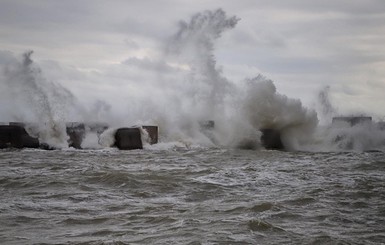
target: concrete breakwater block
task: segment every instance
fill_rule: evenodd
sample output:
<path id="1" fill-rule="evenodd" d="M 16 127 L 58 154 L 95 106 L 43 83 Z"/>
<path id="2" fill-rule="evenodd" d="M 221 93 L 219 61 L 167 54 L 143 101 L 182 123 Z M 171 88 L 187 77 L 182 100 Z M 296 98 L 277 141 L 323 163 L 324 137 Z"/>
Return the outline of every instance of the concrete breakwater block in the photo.
<path id="1" fill-rule="evenodd" d="M 8 124 L 0 124 L 0 148 L 9 148 L 7 147 L 21 148 L 25 147 L 32 148 L 40 148 L 49 150 L 54 148 L 46 144 L 40 144 L 38 139 L 30 136 L 26 130 L 27 129 L 35 124 L 28 124 L 21 122 L 11 122 Z M 158 126 L 147 126 L 138 127 L 124 128 L 118 129 L 115 134 L 115 146 L 122 150 L 137 149 L 141 149 L 143 148 L 141 128 L 148 133 L 150 144 L 154 144 L 158 143 Z M 69 137 L 68 143 L 70 147 L 73 147 L 80 150 L 82 143 L 86 136 L 87 132 L 91 132 L 96 133 L 98 137 L 108 128 L 108 125 L 104 123 L 94 123 L 70 122 L 66 124 L 66 132 Z"/>
<path id="2" fill-rule="evenodd" d="M 284 150 L 284 146 L 281 140 L 281 135 L 279 130 L 273 129 L 261 129 L 260 131 L 262 132 L 261 141 L 262 145 L 266 148 L 264 149 L 269 149 Z"/>
<path id="3" fill-rule="evenodd" d="M 0 148 L 14 147 L 15 148 L 21 148 L 25 147 L 30 148 L 39 148 L 40 144 L 38 139 L 36 138 L 31 137 L 26 131 L 24 127 L 16 124 L 12 124 L 14 125 L 0 125 Z"/>
<path id="4" fill-rule="evenodd" d="M 141 132 L 139 128 L 120 128 L 116 131 L 115 136 L 115 146 L 119 149 L 124 150 L 143 149 L 143 146 L 141 136 Z"/>
<path id="5" fill-rule="evenodd" d="M 85 124 L 83 123 L 71 122 L 73 123 L 67 123 L 66 126 L 66 132 L 69 137 L 68 143 L 69 147 L 72 147 L 77 149 L 81 149 L 81 145 L 83 140 L 85 136 Z"/>

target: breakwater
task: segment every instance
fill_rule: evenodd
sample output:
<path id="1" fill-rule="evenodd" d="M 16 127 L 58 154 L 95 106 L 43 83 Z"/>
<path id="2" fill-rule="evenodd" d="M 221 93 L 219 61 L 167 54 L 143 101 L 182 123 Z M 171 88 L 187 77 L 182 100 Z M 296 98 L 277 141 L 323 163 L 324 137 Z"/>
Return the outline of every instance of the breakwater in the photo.
<path id="1" fill-rule="evenodd" d="M 13 122 L 8 123 L 3 123 L 0 126 L 0 148 L 28 148 L 55 149 L 55 147 L 40 141 L 38 136 L 39 134 L 37 131 L 42 129 L 42 126 L 33 123 Z M 144 143 L 153 144 L 158 144 L 159 132 L 158 126 L 148 125 L 144 125 L 140 126 L 123 127 L 115 129 L 110 132 L 112 139 L 111 143 L 107 146 L 116 148 L 123 150 L 142 149 L 144 144 Z M 87 134 L 94 134 L 99 142 L 103 133 L 107 132 L 110 128 L 108 124 L 100 123 L 92 123 L 70 122 L 66 124 L 66 133 L 68 137 L 68 147 L 72 147 L 78 149 L 82 149 L 82 146 Z M 260 139 L 255 139 L 261 141 L 262 146 L 267 149 L 272 149 L 285 150 L 281 140 L 280 131 L 273 129 L 262 129 L 261 131 L 262 135 Z M 202 130 L 206 133 L 215 129 L 215 121 L 209 121 L 205 124 L 202 124 Z"/>
<path id="2" fill-rule="evenodd" d="M 40 141 L 38 136 L 39 134 L 38 130 L 41 130 L 44 126 L 31 123 L 12 122 L 8 123 L 2 123 L 0 126 L 0 148 L 31 148 L 52 149 L 56 148 L 45 143 Z M 114 138 L 113 143 L 109 146 L 118 148 L 123 150 L 134 149 L 142 149 L 144 138 L 146 138 L 146 142 L 150 144 L 154 144 L 158 143 L 158 127 L 146 125 L 144 126 L 138 126 L 119 128 L 113 131 L 112 137 Z M 100 136 L 110 127 L 106 124 L 100 123 L 87 123 L 71 122 L 66 124 L 66 132 L 68 136 L 68 146 L 78 149 L 83 149 L 82 144 L 85 139 L 87 134 L 95 134 L 100 141 Z"/>

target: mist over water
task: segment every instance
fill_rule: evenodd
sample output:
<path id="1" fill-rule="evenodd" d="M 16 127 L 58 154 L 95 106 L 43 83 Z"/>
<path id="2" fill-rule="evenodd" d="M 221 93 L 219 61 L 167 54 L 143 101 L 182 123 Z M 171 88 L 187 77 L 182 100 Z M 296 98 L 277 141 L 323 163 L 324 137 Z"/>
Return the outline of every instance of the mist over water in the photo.
<path id="1" fill-rule="evenodd" d="M 80 103 L 78 99 L 67 89 L 57 83 L 49 81 L 44 77 L 44 73 L 31 58 L 32 52 L 26 52 L 21 59 L 16 59 L 13 55 L 2 53 L 3 58 L 8 57 L 2 64 L 1 84 L 2 104 L 6 105 L 1 110 L 1 121 L 18 121 L 35 123 L 37 127 L 28 130 L 33 134 L 38 136 L 41 142 L 59 148 L 68 147 L 65 123 L 74 121 L 85 122 L 106 122 L 113 128 L 105 138 L 110 138 L 114 128 L 137 125 L 151 124 L 160 126 L 160 143 L 189 147 L 196 145 L 204 146 L 261 148 L 261 129 L 274 129 L 280 131 L 283 143 L 287 150 L 326 151 L 384 149 L 384 132 L 374 125 L 351 127 L 347 125 L 341 127 L 319 126 L 319 120 L 332 117 L 337 114 L 330 100 L 328 86 L 319 92 L 320 119 L 314 109 L 304 107 L 300 100 L 290 98 L 277 92 L 274 82 L 260 74 L 242 81 L 232 81 L 225 77 L 217 63 L 215 55 L 215 44 L 224 32 L 235 28 L 240 19 L 235 16 L 228 16 L 222 9 L 213 11 L 206 11 L 193 15 L 189 21 L 180 21 L 178 30 L 166 42 L 159 61 L 147 61 L 147 67 L 157 68 L 147 71 L 153 74 L 153 79 L 147 82 L 147 87 L 140 88 L 140 83 L 132 85 L 132 90 L 116 95 L 122 99 L 128 99 L 127 108 L 118 112 L 112 110 L 115 105 L 101 99 L 88 103 L 94 105 L 88 108 Z M 94 134 L 89 134 L 84 143 L 87 148 L 96 148 L 108 146 Z M 215 127 L 209 132 L 202 130 L 201 124 L 210 120 L 215 121 Z M 145 61 L 136 59 L 128 59 L 121 65 L 141 63 Z"/>

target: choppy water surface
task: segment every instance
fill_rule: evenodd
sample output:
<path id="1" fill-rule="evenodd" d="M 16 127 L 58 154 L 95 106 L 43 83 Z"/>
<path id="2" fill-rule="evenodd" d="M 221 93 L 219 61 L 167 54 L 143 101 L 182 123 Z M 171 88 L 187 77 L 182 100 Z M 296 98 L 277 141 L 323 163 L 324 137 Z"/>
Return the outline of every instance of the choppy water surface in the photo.
<path id="1" fill-rule="evenodd" d="M 215 149 L 122 151 L 105 150 L 80 151 L 0 150 L 0 239 L 3 244 L 157 244 L 298 244 L 378 244 L 385 241 L 385 154 L 380 152 L 362 153 L 304 153 Z"/>

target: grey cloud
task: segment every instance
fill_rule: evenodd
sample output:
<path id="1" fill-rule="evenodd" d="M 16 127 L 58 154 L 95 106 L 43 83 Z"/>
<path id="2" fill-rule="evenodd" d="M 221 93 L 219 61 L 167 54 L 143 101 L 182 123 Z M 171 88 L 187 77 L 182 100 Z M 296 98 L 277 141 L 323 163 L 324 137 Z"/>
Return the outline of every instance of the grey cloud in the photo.
<path id="1" fill-rule="evenodd" d="M 12 52 L 3 50 L 0 50 L 0 65 L 4 66 L 5 65 L 8 63 L 12 62 L 16 62 L 14 55 Z"/>
<path id="2" fill-rule="evenodd" d="M 154 61 L 147 58 L 140 59 L 135 57 L 132 57 L 122 62 L 122 64 L 130 66 L 134 66 L 144 70 L 146 71 L 163 72 L 176 72 L 177 70 L 176 68 L 172 67 L 165 62 L 163 61 Z"/>
<path id="3" fill-rule="evenodd" d="M 298 10 L 309 11 L 317 13 L 335 11 L 352 14 L 368 14 L 385 13 L 385 5 L 384 1 L 380 0 L 370 0 L 366 1 L 356 0 L 341 0 L 337 1 L 331 0 L 318 1 L 298 0 L 293 0 L 289 1 L 265 1 L 263 6 L 278 9 L 294 9 Z"/>
<path id="4" fill-rule="evenodd" d="M 87 5 L 77 4 L 73 1 L 27 1 L 23 0 L 19 1 L 15 1 L 3 0 L 0 5 L 0 22 L 3 25 L 14 26 L 23 29 L 33 28 L 38 30 L 41 29 L 49 29 L 53 30 L 56 28 L 63 28 L 68 27 L 77 28 L 79 24 L 86 23 L 92 15 L 94 9 L 90 8 L 93 5 Z"/>

